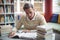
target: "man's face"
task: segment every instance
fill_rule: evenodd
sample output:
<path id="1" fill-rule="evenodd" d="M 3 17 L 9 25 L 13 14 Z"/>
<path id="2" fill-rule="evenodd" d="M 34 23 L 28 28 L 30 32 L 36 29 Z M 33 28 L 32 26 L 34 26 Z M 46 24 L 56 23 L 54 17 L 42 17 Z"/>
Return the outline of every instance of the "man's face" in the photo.
<path id="1" fill-rule="evenodd" d="M 30 9 L 25 9 L 26 14 L 30 20 L 34 17 L 34 9 L 32 8 L 28 8 Z"/>

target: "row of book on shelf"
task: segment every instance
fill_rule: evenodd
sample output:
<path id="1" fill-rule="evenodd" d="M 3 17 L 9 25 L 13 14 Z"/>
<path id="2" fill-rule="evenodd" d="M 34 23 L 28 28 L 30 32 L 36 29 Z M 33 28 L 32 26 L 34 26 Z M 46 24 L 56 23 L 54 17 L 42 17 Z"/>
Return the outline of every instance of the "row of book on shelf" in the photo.
<path id="1" fill-rule="evenodd" d="M 12 15 L 8 16 L 5 16 L 7 17 L 1 16 L 0 18 L 0 22 L 13 22 L 14 20 L 14 16 Z"/>
<path id="2" fill-rule="evenodd" d="M 14 3 L 14 0 L 0 0 L 0 3 Z"/>
<path id="3" fill-rule="evenodd" d="M 0 5 L 0 13 L 4 13 L 6 10 L 6 13 L 10 13 L 14 12 L 14 6 L 13 5 L 9 6 L 5 6 L 5 7 Z"/>

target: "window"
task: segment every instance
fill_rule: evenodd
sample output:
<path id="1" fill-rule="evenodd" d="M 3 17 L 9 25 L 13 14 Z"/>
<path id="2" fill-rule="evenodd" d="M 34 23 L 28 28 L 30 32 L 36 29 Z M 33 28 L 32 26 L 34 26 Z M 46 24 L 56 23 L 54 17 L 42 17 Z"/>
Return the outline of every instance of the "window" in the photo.
<path id="1" fill-rule="evenodd" d="M 53 13 L 60 13 L 60 0 L 53 0 Z"/>

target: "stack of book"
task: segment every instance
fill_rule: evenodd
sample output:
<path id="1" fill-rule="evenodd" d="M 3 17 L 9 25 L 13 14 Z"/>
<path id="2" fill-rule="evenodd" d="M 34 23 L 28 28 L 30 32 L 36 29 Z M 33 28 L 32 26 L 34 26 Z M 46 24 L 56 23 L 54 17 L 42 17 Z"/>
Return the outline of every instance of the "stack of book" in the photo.
<path id="1" fill-rule="evenodd" d="M 1 34 L 2 36 L 6 34 L 11 32 L 12 30 L 12 26 L 10 25 L 2 25 L 4 26 L 0 26 L 1 28 Z"/>
<path id="2" fill-rule="evenodd" d="M 37 29 L 38 37 L 42 39 L 49 40 L 57 40 L 58 38 L 56 38 L 56 33 L 57 34 L 60 34 L 60 31 L 57 30 L 56 32 L 56 29 L 53 28 L 48 26 L 49 25 L 45 25 L 43 26 L 38 26 Z M 57 35 L 57 37 L 60 36 L 58 35 Z M 60 37 L 59 39 L 60 40 Z"/>
<path id="3" fill-rule="evenodd" d="M 45 36 L 51 34 L 52 33 L 52 29 L 51 31 L 52 27 L 47 27 L 47 25 L 42 25 L 44 26 L 38 26 L 37 28 L 37 32 L 38 38 L 45 39 Z"/>

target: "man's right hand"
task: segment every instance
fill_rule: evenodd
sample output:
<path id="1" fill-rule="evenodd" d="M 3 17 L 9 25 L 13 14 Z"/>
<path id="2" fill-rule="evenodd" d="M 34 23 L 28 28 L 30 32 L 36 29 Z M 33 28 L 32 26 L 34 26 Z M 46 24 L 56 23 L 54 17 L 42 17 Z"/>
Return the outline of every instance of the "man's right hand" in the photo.
<path id="1" fill-rule="evenodd" d="M 10 36 L 10 38 L 14 36 L 16 32 L 10 32 L 8 36 L 9 38 Z"/>

